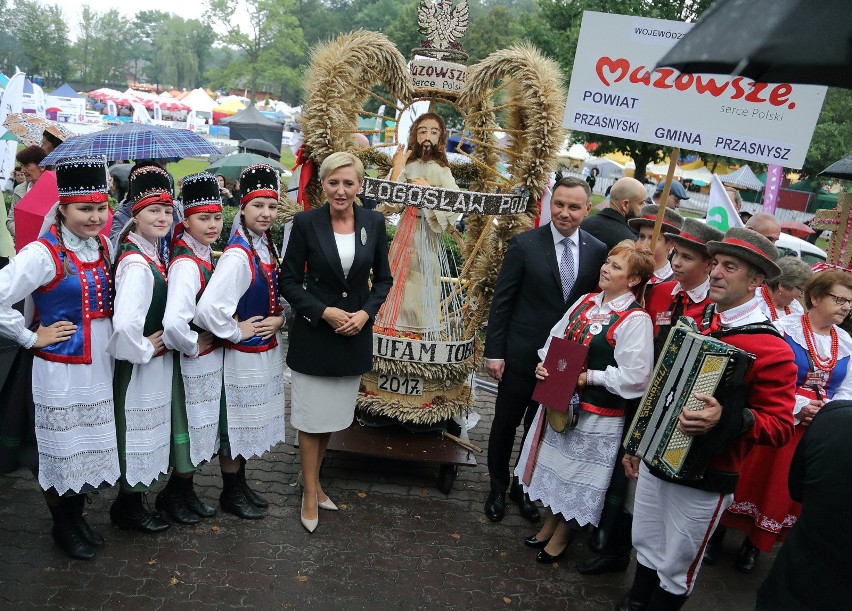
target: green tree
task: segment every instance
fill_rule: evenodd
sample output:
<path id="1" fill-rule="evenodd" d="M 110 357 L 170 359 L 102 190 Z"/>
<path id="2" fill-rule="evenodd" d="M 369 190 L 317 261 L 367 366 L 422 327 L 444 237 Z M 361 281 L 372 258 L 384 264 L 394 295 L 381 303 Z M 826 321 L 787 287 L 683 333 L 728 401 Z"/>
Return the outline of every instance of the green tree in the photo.
<path id="1" fill-rule="evenodd" d="M 99 14 L 87 5 L 82 5 L 80 22 L 77 27 L 77 38 L 71 50 L 71 57 L 77 78 L 83 82 L 101 86 L 106 85 L 124 86 L 127 78 L 130 53 L 125 41 L 132 37 L 131 22 L 114 9 Z"/>
<path id="2" fill-rule="evenodd" d="M 235 60 L 228 69 L 228 73 L 234 76 L 241 74 L 246 76 L 244 83 L 250 89 L 252 98 L 256 97 L 260 85 L 269 90 L 292 96 L 301 90 L 301 80 L 304 74 L 306 49 L 300 24 L 295 15 L 296 0 L 207 0 L 206 20 L 222 32 L 221 41 L 226 45 L 239 49 L 243 55 Z M 246 33 L 236 24 L 234 17 L 238 10 L 249 21 L 249 28 Z"/>
<path id="3" fill-rule="evenodd" d="M 0 37 L 0 69 L 10 76 L 14 71 L 15 65 L 21 63 L 21 57 L 20 47 L 14 25 L 14 17 L 11 3 L 7 0 L 0 0 L 0 27 L 4 33 L 4 36 Z"/>
<path id="4" fill-rule="evenodd" d="M 215 34 L 210 26 L 194 19 L 186 20 L 180 17 L 170 15 L 156 34 L 154 40 L 152 62 L 153 73 L 159 83 L 180 88 L 195 88 L 201 84 L 201 78 L 211 52 L 212 45 L 215 39 Z"/>
<path id="5" fill-rule="evenodd" d="M 849 154 L 852 149 L 852 90 L 839 88 L 829 88 L 820 114 L 802 170 L 810 179 L 817 179 L 820 172 L 837 160 Z"/>
<path id="6" fill-rule="evenodd" d="M 352 28 L 348 19 L 350 11 L 350 3 L 345 0 L 298 0 L 298 10 L 296 11 L 305 42 L 309 46 L 324 41 Z"/>
<path id="7" fill-rule="evenodd" d="M 19 0 L 13 10 L 13 26 L 21 54 L 21 68 L 31 75 L 42 75 L 47 81 L 56 82 L 66 80 L 70 69 L 69 56 L 69 44 L 67 25 L 61 9 L 58 5 L 42 5 L 34 0 Z"/>
<path id="8" fill-rule="evenodd" d="M 493 52 L 510 46 L 519 41 L 521 34 L 521 28 L 517 18 L 511 9 L 506 6 L 499 5 L 482 12 L 473 19 L 465 36 L 461 42 L 463 48 L 469 55 L 469 62 L 473 64 L 483 59 Z"/>
<path id="9" fill-rule="evenodd" d="M 129 54 L 133 64 L 133 78 L 137 83 L 141 78 L 145 67 L 150 67 L 154 60 L 154 41 L 166 22 L 171 18 L 171 14 L 157 10 L 143 10 L 137 12 L 133 20 L 134 36 L 129 39 Z"/>

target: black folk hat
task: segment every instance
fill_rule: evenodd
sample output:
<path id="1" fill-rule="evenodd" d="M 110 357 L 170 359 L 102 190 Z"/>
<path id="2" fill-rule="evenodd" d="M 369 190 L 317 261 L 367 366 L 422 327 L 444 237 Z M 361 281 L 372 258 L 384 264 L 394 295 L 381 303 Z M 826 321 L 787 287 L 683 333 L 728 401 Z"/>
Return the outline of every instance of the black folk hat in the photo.
<path id="1" fill-rule="evenodd" d="M 134 168 L 129 177 L 129 186 L 128 199 L 133 202 L 132 211 L 134 215 L 146 207 L 154 204 L 173 205 L 171 193 L 171 181 L 168 173 L 163 169 L 154 165 Z"/>
<path id="2" fill-rule="evenodd" d="M 82 203 L 102 203 L 108 201 L 108 184 L 106 159 L 100 155 L 95 157 L 79 157 L 67 158 L 56 163 L 55 170 L 58 194 L 60 204 Z"/>
<path id="3" fill-rule="evenodd" d="M 631 228 L 637 230 L 643 226 L 654 226 L 656 222 L 659 212 L 659 205 L 655 204 L 642 206 L 639 217 L 628 220 L 628 223 Z M 684 221 L 683 217 L 673 210 L 667 207 L 664 212 L 663 221 L 661 226 L 664 233 L 678 233 Z"/>
<path id="4" fill-rule="evenodd" d="M 222 212 L 222 201 L 218 181 L 212 173 L 202 172 L 184 177 L 181 190 L 183 210 L 185 216 L 198 213 L 217 213 Z"/>
<path id="5" fill-rule="evenodd" d="M 243 194 L 240 200 L 240 206 L 244 206 L 251 200 L 258 197 L 267 197 L 279 199 L 280 183 L 280 179 L 276 170 L 269 165 L 263 163 L 259 163 L 245 167 L 241 173 L 239 179 L 240 188 Z"/>
<path id="6" fill-rule="evenodd" d="M 745 228 L 731 228 L 725 233 L 723 241 L 710 241 L 707 245 L 708 252 L 712 257 L 719 253 L 736 257 L 753 265 L 763 272 L 767 280 L 772 280 L 780 276 L 781 271 L 776 262 L 779 255 L 777 248 L 766 238 L 755 231 Z"/>
<path id="7" fill-rule="evenodd" d="M 707 245 L 708 241 L 720 241 L 724 239 L 724 233 L 714 227 L 693 218 L 685 218 L 683 223 L 678 233 L 665 233 L 666 237 L 670 239 L 677 245 L 697 250 L 708 256 Z"/>

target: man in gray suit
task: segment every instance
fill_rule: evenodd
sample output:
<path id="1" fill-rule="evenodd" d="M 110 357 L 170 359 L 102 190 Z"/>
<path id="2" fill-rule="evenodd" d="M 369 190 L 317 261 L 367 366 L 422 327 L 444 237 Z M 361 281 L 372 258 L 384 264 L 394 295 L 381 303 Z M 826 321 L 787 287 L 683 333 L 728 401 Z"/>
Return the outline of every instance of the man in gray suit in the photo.
<path id="1" fill-rule="evenodd" d="M 550 330 L 578 298 L 596 288 L 600 269 L 608 252 L 604 244 L 579 228 L 591 207 L 589 186 L 583 179 L 568 177 L 559 180 L 554 187 L 550 204 L 551 222 L 541 227 L 519 234 L 510 240 L 497 281 L 489 315 L 485 349 L 486 366 L 489 373 L 499 384 L 488 448 L 488 460 L 491 488 L 484 510 L 491 521 L 499 521 L 504 517 L 506 491 L 509 486 L 509 464 L 518 425 L 523 421 L 525 435 L 537 406 L 530 401 L 536 382 L 534 372 L 538 359 L 537 350 L 543 346 Z M 533 522 L 539 521 L 538 510 L 514 478 L 509 497 L 519 505 L 523 516 Z"/>

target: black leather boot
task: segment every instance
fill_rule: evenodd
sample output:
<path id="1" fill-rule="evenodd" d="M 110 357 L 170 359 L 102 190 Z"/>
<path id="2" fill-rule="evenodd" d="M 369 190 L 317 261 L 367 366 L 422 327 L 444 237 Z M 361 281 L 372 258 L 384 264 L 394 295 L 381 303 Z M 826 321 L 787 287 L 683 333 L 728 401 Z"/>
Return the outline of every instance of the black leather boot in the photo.
<path id="1" fill-rule="evenodd" d="M 216 509 L 208 505 L 200 500 L 195 491 L 192 479 L 190 479 L 190 484 L 184 491 L 184 500 L 187 507 L 201 518 L 209 518 L 216 515 Z"/>
<path id="2" fill-rule="evenodd" d="M 536 523 L 540 521 L 540 515 L 536 505 L 524 491 L 517 476 L 515 476 L 510 487 L 508 497 L 518 505 L 521 515 L 527 520 L 532 523 Z"/>
<path id="3" fill-rule="evenodd" d="M 246 498 L 239 473 L 226 473 L 222 472 L 223 488 L 220 498 L 220 504 L 223 511 L 230 513 L 244 519 L 261 519 L 266 515 Z"/>
<path id="4" fill-rule="evenodd" d="M 172 521 L 185 525 L 193 525 L 199 523 L 201 518 L 187 506 L 185 499 L 185 490 L 192 487 L 192 479 L 180 477 L 177 474 L 173 473 L 164 489 L 157 494 L 155 502 L 155 506 L 157 510 L 165 513 Z"/>
<path id="5" fill-rule="evenodd" d="M 250 503 L 256 507 L 264 509 L 269 507 L 269 503 L 266 499 L 255 492 L 248 486 L 245 474 L 246 463 L 245 459 L 241 459 L 240 467 L 237 474 L 239 476 L 239 480 L 244 496 Z"/>
<path id="6" fill-rule="evenodd" d="M 74 527 L 87 544 L 94 547 L 101 547 L 105 544 L 105 540 L 103 536 L 92 528 L 88 524 L 83 515 L 85 504 L 89 497 L 85 493 L 71 497 L 69 497 L 67 501 L 69 508 L 71 521 Z"/>
<path id="7" fill-rule="evenodd" d="M 739 571 L 745 573 L 751 573 L 755 567 L 760 554 L 759 549 L 755 547 L 746 536 L 738 553 L 735 565 L 735 568 Z"/>
<path id="8" fill-rule="evenodd" d="M 625 572 L 630 564 L 630 557 L 632 546 L 632 515 L 622 511 L 615 521 L 614 528 L 607 534 L 605 547 L 597 551 L 595 555 L 577 566 L 578 573 L 586 575 L 595 575 L 609 573 Z"/>
<path id="9" fill-rule="evenodd" d="M 647 606 L 647 611 L 679 611 L 686 601 L 689 595 L 676 595 L 663 590 L 659 585 L 654 591 L 650 600 Z"/>
<path id="10" fill-rule="evenodd" d="M 494 522 L 498 522 L 502 520 L 505 514 L 505 502 L 506 492 L 496 491 L 491 489 L 485 503 L 484 510 L 490 521 Z"/>
<path id="11" fill-rule="evenodd" d="M 726 527 L 718 525 L 713 534 L 710 538 L 705 549 L 703 557 L 703 563 L 713 566 L 718 562 L 718 558 L 726 532 Z"/>
<path id="12" fill-rule="evenodd" d="M 149 511 L 143 505 L 143 492 L 120 492 L 110 509 L 110 517 L 113 524 L 124 530 L 132 530 L 149 534 L 158 533 L 166 530 L 170 527 L 170 523 L 157 514 Z"/>
<path id="13" fill-rule="evenodd" d="M 67 498 L 52 499 L 54 504 L 48 504 L 53 520 L 53 526 L 51 532 L 52 537 L 57 546 L 72 558 L 80 560 L 94 560 L 95 552 L 86 542 L 74 526 L 71 519 L 71 508 Z"/>
<path id="14" fill-rule="evenodd" d="M 615 611 L 645 611 L 650 609 L 649 603 L 656 590 L 659 588 L 659 579 L 656 570 L 645 566 L 637 562 L 637 566 L 633 584 L 630 591 L 615 607 Z"/>

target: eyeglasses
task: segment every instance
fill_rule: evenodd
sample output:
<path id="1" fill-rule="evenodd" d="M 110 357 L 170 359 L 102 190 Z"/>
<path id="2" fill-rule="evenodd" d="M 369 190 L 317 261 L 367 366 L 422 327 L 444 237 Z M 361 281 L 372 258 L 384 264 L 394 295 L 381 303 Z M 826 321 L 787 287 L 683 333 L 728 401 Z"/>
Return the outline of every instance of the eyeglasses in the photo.
<path id="1" fill-rule="evenodd" d="M 849 304 L 852 304 L 852 299 L 838 296 L 830 293 L 826 293 L 826 295 L 832 297 L 837 305 L 842 306 Z"/>

